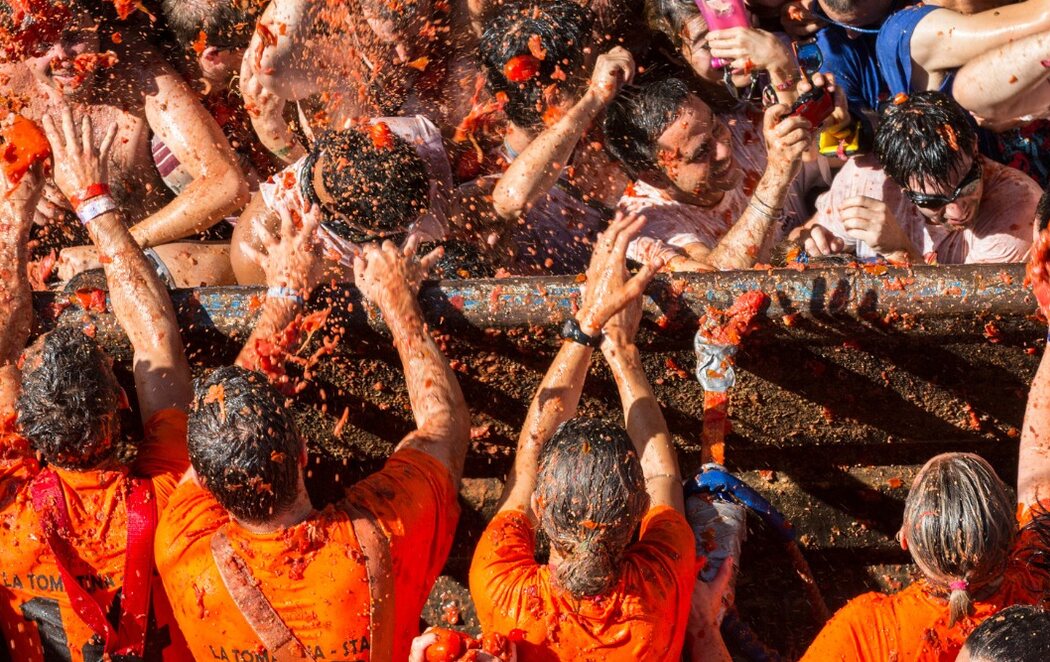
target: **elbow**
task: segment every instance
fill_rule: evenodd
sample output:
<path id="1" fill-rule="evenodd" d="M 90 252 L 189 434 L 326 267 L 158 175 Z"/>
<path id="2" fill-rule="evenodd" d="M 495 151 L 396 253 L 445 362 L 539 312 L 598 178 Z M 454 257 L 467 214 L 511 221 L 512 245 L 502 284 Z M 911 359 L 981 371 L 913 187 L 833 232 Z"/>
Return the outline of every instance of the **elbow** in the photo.
<path id="1" fill-rule="evenodd" d="M 250 191 L 247 179 L 238 166 L 229 164 L 215 173 L 211 189 L 221 211 L 221 216 L 226 216 L 242 210 L 250 200 Z"/>
<path id="2" fill-rule="evenodd" d="M 492 199 L 493 208 L 496 214 L 503 220 L 514 220 L 520 217 L 525 211 L 526 203 L 522 196 L 510 186 L 504 186 L 501 181 L 493 190 Z"/>

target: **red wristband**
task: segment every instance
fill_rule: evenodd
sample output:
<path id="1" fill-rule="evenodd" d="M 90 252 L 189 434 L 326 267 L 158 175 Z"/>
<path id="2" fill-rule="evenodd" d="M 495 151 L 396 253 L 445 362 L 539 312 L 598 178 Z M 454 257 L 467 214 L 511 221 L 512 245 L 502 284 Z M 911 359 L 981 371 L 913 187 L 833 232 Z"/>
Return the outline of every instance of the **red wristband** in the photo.
<path id="1" fill-rule="evenodd" d="M 93 198 L 110 194 L 110 189 L 108 185 L 104 183 L 95 183 L 78 192 L 70 197 L 70 201 L 75 211 L 79 207 L 85 202 Z"/>

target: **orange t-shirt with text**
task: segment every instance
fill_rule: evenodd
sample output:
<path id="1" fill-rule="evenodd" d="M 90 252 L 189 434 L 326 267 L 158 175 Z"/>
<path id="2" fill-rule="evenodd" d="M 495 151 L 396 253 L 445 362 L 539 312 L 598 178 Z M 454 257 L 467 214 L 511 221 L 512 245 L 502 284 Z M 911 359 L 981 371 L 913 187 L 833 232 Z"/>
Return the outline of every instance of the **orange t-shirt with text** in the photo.
<path id="1" fill-rule="evenodd" d="M 528 515 L 517 510 L 500 513 L 489 523 L 475 551 L 470 572 L 470 588 L 483 632 L 506 632 L 519 628 L 525 634 L 524 641 L 517 644 L 519 662 L 567 660 L 580 661 L 679 661 L 696 577 L 695 540 L 684 515 L 665 505 L 651 509 L 642 520 L 638 542 L 630 544 L 623 555 L 620 578 L 610 590 L 599 596 L 579 600 L 553 584 L 549 567 L 534 560 L 535 532 Z"/>
<path id="2" fill-rule="evenodd" d="M 855 598 L 833 616 L 810 646 L 801 662 L 825 662 L 891 660 L 903 662 L 953 662 L 969 634 L 987 618 L 1014 604 L 1044 604 L 1050 584 L 1050 573 L 1031 564 L 1033 555 L 1046 552 L 1047 548 L 1035 531 L 1023 528 L 1016 542 L 1002 585 L 992 596 L 973 603 L 973 614 L 950 627 L 947 600 L 931 593 L 928 584 L 922 580 L 893 595 L 870 593 Z M 1027 509 L 1020 509 L 1019 523 L 1022 527 L 1030 522 L 1031 516 Z"/>
<path id="3" fill-rule="evenodd" d="M 236 554 L 246 563 L 265 597 L 291 631 L 316 659 L 365 661 L 370 659 L 370 593 L 365 562 L 349 516 L 337 505 L 330 505 L 294 526 L 272 533 L 253 533 L 239 526 L 206 490 L 189 481 L 178 487 L 163 517 L 156 540 L 157 566 L 172 599 L 176 619 L 186 634 L 191 650 L 198 660 L 270 659 L 267 651 L 232 600 L 215 565 L 210 545 L 213 534 L 223 526 Z M 418 633 L 421 610 L 450 550 L 459 511 L 456 488 L 446 467 L 429 455 L 406 448 L 392 455 L 382 470 L 347 489 L 346 500 L 371 513 L 390 542 L 396 611 L 394 660 L 407 660 L 412 638 Z"/>
<path id="4" fill-rule="evenodd" d="M 30 485 L 40 468 L 27 441 L 16 433 L 13 414 L 0 421 L 0 626 L 12 660 L 34 662 L 57 660 L 96 662 L 102 659 L 102 645 L 90 643 L 94 633 L 76 614 L 65 591 L 55 557 L 43 539 L 41 521 L 33 507 Z M 71 571 L 106 610 L 123 584 L 127 530 L 126 496 L 129 487 L 127 470 L 69 471 L 56 468 L 74 530 L 70 541 L 80 561 L 73 561 Z M 185 412 L 171 409 L 158 412 L 145 424 L 145 437 L 132 468 L 133 475 L 151 478 L 160 513 L 188 465 L 185 445 L 187 420 Z M 152 610 L 144 661 L 192 660 L 176 625 L 159 579 L 155 575 L 152 591 Z"/>

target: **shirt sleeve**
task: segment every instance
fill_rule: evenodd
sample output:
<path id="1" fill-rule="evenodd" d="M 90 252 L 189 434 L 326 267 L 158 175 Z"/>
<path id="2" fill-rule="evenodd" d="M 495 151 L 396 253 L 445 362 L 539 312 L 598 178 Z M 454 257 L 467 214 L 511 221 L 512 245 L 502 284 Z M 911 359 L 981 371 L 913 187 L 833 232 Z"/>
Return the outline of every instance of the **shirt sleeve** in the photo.
<path id="1" fill-rule="evenodd" d="M 443 566 L 450 550 L 459 514 L 458 492 L 446 467 L 428 454 L 414 449 L 404 449 L 394 453 L 381 470 L 348 489 L 346 500 L 371 513 L 390 541 L 392 560 L 398 587 L 411 586 L 413 591 L 424 591 L 423 599 Z"/>
<path id="2" fill-rule="evenodd" d="M 876 632 L 884 629 L 875 627 L 876 617 L 886 596 L 875 593 L 869 593 L 853 599 L 828 621 L 799 662 L 861 662 L 890 659 L 889 650 L 896 650 L 896 646 L 882 646 L 882 639 Z M 893 636 L 888 632 L 882 632 L 883 636 Z"/>
<path id="3" fill-rule="evenodd" d="M 171 570 L 186 562 L 189 557 L 189 551 L 199 544 L 210 545 L 210 538 L 217 530 L 229 521 L 229 516 L 208 492 L 192 481 L 187 481 L 180 484 L 170 496 L 167 506 L 161 514 L 155 537 L 155 552 L 157 568 L 163 578 Z"/>
<path id="4" fill-rule="evenodd" d="M 884 23 L 877 38 L 876 49 L 879 67 L 886 82 L 891 96 L 901 93 L 911 93 L 912 72 L 911 41 L 914 32 L 919 23 L 930 13 L 942 7 L 931 5 L 919 5 L 906 8 L 892 14 Z"/>
<path id="5" fill-rule="evenodd" d="M 534 558 L 535 544 L 535 533 L 529 517 L 522 511 L 513 510 L 498 513 L 487 526 L 476 546 L 469 574 L 470 591 L 483 627 L 492 622 L 492 615 L 497 609 L 500 613 L 514 615 L 517 611 L 518 600 L 526 599 L 530 592 L 521 590 L 538 566 Z"/>
<path id="6" fill-rule="evenodd" d="M 18 489 L 17 485 L 27 482 L 31 478 L 39 471 L 39 465 L 35 458 L 32 448 L 27 439 L 16 432 L 16 415 L 12 412 L 0 413 L 0 506 L 6 501 L 6 497 Z"/>
<path id="7" fill-rule="evenodd" d="M 850 191 L 849 180 L 856 175 L 857 169 L 851 158 L 841 169 L 833 181 L 830 189 L 818 197 L 815 203 L 816 210 L 810 221 L 820 225 L 845 243 L 846 249 L 856 251 L 860 242 L 847 234 L 841 222 L 838 211 L 843 201 L 849 196 Z"/>

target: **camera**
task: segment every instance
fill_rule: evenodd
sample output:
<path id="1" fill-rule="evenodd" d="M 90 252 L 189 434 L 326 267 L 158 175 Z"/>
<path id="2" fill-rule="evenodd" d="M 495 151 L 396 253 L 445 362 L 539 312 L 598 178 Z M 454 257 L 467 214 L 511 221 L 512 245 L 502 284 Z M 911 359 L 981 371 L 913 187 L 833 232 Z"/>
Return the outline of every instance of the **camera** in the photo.
<path id="1" fill-rule="evenodd" d="M 808 119 L 814 129 L 818 129 L 823 122 L 831 115 L 835 107 L 834 96 L 824 88 L 814 88 L 799 97 L 790 109 L 788 116 L 798 116 Z"/>

